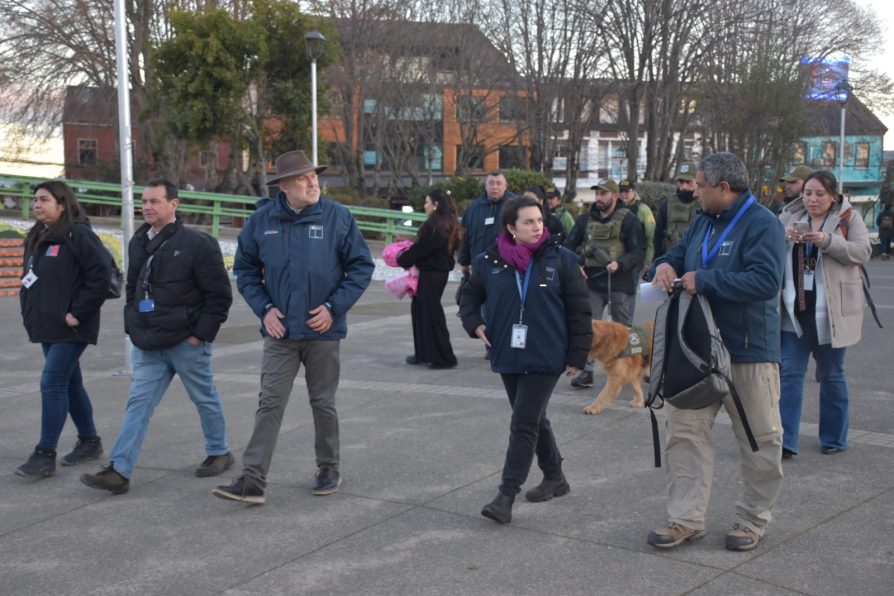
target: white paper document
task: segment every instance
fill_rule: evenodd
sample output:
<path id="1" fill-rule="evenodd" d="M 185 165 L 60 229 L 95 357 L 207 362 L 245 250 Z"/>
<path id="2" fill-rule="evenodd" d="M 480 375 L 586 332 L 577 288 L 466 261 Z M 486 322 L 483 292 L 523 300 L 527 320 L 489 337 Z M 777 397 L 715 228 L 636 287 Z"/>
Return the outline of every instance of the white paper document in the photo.
<path id="1" fill-rule="evenodd" d="M 640 283 L 639 290 L 639 300 L 645 302 L 663 302 L 668 298 L 668 294 L 660 288 L 654 286 L 649 282 Z"/>

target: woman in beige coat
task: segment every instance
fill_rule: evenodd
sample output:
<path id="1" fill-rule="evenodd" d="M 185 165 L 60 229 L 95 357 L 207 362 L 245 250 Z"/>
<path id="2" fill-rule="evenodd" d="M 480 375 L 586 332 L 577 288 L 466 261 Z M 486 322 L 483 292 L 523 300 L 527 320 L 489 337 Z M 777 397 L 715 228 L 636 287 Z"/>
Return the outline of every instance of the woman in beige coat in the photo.
<path id="1" fill-rule="evenodd" d="M 798 453 L 798 438 L 804 388 L 804 378 L 810 354 L 815 354 L 820 385 L 820 410 L 819 435 L 822 453 L 831 455 L 847 448 L 849 394 L 844 367 L 846 347 L 857 343 L 861 336 L 864 302 L 860 266 L 869 261 L 871 250 L 868 233 L 862 218 L 836 190 L 837 180 L 830 171 L 816 171 L 805 180 L 802 196 L 789 204 L 778 217 L 786 229 L 787 255 L 782 298 L 782 355 L 780 408 L 783 427 L 783 460 Z"/>

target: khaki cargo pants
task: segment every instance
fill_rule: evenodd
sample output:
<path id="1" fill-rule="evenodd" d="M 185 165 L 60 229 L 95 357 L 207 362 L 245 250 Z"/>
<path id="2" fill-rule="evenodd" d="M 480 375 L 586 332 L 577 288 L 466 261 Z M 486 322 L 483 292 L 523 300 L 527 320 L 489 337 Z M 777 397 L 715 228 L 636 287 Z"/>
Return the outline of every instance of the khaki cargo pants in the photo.
<path id="1" fill-rule="evenodd" d="M 762 536 L 771 521 L 773 507 L 781 489 L 783 474 L 781 459 L 782 431 L 779 409 L 780 382 L 778 365 L 774 363 L 731 363 L 732 379 L 743 404 L 748 421 L 759 448 L 758 452 L 752 452 L 731 396 L 727 395 L 721 402 L 699 410 L 683 410 L 669 406 L 667 416 L 668 435 L 665 450 L 669 502 L 667 508 L 669 521 L 704 531 L 714 471 L 715 448 L 713 440 L 713 425 L 722 403 L 731 420 L 733 430 L 739 444 L 744 492 L 736 504 L 737 522 L 747 526 Z"/>

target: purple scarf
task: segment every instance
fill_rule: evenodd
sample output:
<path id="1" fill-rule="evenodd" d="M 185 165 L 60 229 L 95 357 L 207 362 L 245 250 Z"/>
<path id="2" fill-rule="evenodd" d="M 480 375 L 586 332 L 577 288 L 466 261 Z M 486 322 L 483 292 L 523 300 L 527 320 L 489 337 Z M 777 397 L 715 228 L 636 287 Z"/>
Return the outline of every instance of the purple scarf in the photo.
<path id="1" fill-rule="evenodd" d="M 541 236 L 535 243 L 517 243 L 511 236 L 508 231 L 504 231 L 498 238 L 498 250 L 500 255 L 510 266 L 523 273 L 527 270 L 528 265 L 532 257 L 549 238 L 549 232 L 545 227 Z"/>

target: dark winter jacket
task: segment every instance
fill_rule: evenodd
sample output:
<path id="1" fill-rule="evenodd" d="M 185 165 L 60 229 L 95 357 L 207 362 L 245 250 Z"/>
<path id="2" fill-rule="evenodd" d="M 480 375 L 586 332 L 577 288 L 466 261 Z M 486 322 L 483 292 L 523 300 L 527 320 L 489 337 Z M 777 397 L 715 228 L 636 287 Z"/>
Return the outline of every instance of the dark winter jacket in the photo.
<path id="1" fill-rule="evenodd" d="M 288 204 L 285 196 L 281 191 L 274 200 L 263 200 L 240 233 L 234 268 L 240 293 L 258 317 L 262 319 L 271 307 L 277 307 L 285 316 L 286 337 L 297 340 L 313 339 L 334 340 L 345 338 L 347 331 L 346 314 L 369 285 L 375 267 L 368 248 L 350 212 L 340 204 L 323 198 L 297 213 Z M 309 311 L 326 304 L 334 321 L 327 333 L 319 334 L 308 327 Z M 262 324 L 260 333 L 267 335 Z"/>
<path id="2" fill-rule="evenodd" d="M 420 228 L 413 246 L 402 252 L 396 260 L 401 267 L 408 268 L 415 265 L 421 271 L 453 271 L 455 264 L 453 253 L 449 249 L 449 240 L 443 233 L 439 233 L 430 221 L 426 221 Z"/>
<path id="3" fill-rule="evenodd" d="M 161 350 L 171 348 L 191 336 L 212 343 L 227 317 L 232 301 L 232 291 L 218 242 L 211 236 L 184 226 L 181 218 L 165 227 L 150 241 L 147 234 L 150 224 L 144 224 L 136 231 L 129 244 L 129 261 L 127 274 L 125 316 L 125 329 L 134 345 L 144 350 Z M 154 309 L 150 312 L 139 312 L 139 302 L 147 298 L 154 301 Z"/>
<path id="4" fill-rule="evenodd" d="M 105 249 L 85 218 L 76 222 L 69 230 L 50 230 L 33 248 L 25 247 L 23 276 L 30 268 L 39 279 L 29 288 L 21 288 L 20 301 L 23 323 L 32 342 L 76 342 L 97 343 L 100 324 L 100 309 L 107 296 L 110 272 L 102 253 Z M 64 316 L 69 313 L 79 321 L 78 327 L 68 327 Z"/>
<path id="5" fill-rule="evenodd" d="M 493 244 L 502 228 L 501 221 L 501 210 L 507 199 L 514 197 L 513 193 L 507 191 L 498 201 L 491 201 L 486 193 L 480 196 L 471 203 L 463 214 L 462 223 L 464 230 L 464 238 L 458 260 L 461 266 L 471 265 L 475 258 Z"/>
<path id="6" fill-rule="evenodd" d="M 782 286 L 786 251 L 783 226 L 772 212 L 755 201 L 744 213 L 725 239 L 719 251 L 706 268 L 702 265 L 701 248 L 707 232 L 712 231 L 711 242 L 722 234 L 740 207 L 752 196 L 750 190 L 744 193 L 728 208 L 716 216 L 699 211 L 685 233 L 681 241 L 656 260 L 648 276 L 651 280 L 658 265 L 668 262 L 679 277 L 690 271 L 696 271 L 696 291 L 708 299 L 718 328 L 733 362 L 780 362 L 780 318 L 778 310 L 778 296 Z"/>
<path id="7" fill-rule="evenodd" d="M 628 212 L 621 224 L 620 238 L 626 250 L 616 261 L 620 267 L 611 276 L 611 291 L 635 295 L 636 289 L 631 272 L 640 270 L 644 262 L 646 247 L 643 227 L 636 215 L 632 212 Z M 564 244 L 569 250 L 574 251 L 587 240 L 587 230 L 590 219 L 605 223 L 611 221 L 611 215 L 604 218 L 593 203 L 588 213 L 579 215 Z M 608 274 L 604 268 L 584 267 L 588 278 L 587 285 L 592 291 L 603 292 L 608 291 Z M 625 208 L 619 199 L 615 209 Z"/>
<path id="8" fill-rule="evenodd" d="M 581 370 L 585 365 L 592 338 L 591 316 L 588 293 L 578 268 L 576 255 L 557 245 L 548 242 L 536 253 L 526 297 L 523 324 L 527 325 L 527 341 L 524 350 L 510 347 L 512 327 L 518 323 L 521 303 L 514 270 L 501 258 L 495 244 L 473 261 L 472 273 L 460 296 L 460 314 L 464 328 L 471 337 L 476 337 L 475 330 L 486 321 L 486 335 L 491 344 L 491 368 L 495 373 L 518 374 L 528 373 L 561 374 L 568 364 Z M 485 310 L 484 320 L 481 315 L 482 302 Z M 522 271 L 519 277 L 524 282 Z"/>

